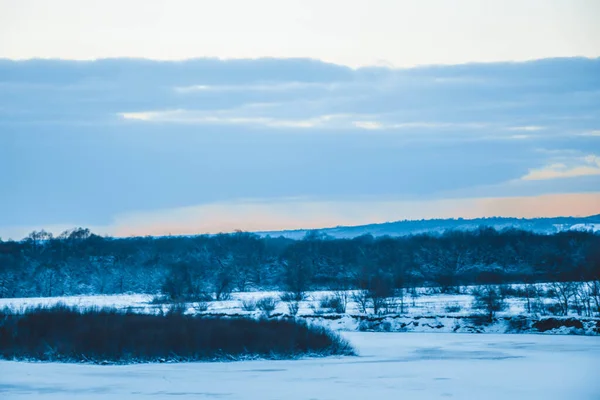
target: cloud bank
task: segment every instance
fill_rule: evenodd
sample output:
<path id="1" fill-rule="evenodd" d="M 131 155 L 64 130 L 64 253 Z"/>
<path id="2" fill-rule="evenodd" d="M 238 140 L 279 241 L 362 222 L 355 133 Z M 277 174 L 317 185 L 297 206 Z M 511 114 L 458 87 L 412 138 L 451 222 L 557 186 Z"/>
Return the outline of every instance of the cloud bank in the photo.
<path id="1" fill-rule="evenodd" d="M 4 171 L 0 211 L 2 227 L 68 225 L 111 227 L 118 216 L 153 213 L 157 210 L 185 210 L 219 204 L 237 204 L 226 212 L 206 211 L 201 219 L 235 214 L 235 228 L 251 229 L 263 220 L 284 221 L 282 228 L 296 227 L 304 221 L 320 225 L 395 219 L 397 206 L 409 214 L 422 202 L 441 202 L 455 199 L 534 198 L 538 209 L 552 211 L 548 195 L 584 195 L 600 191 L 600 139 L 600 59 L 571 58 L 515 63 L 472 64 L 398 69 L 375 67 L 354 69 L 307 59 L 267 59 L 227 61 L 210 59 L 170 62 L 129 59 L 111 59 L 88 62 L 50 60 L 0 61 L 0 170 Z M 310 199 L 310 204 L 331 204 L 331 208 L 308 208 L 300 214 L 293 208 L 276 208 L 273 215 L 264 210 L 289 198 Z M 569 214 L 595 213 L 584 203 L 573 200 Z M 336 208 L 356 202 L 352 218 L 336 214 Z M 241 205 L 248 199 L 261 199 L 264 209 Z M 512 216 L 526 215 L 529 206 L 511 207 Z M 447 213 L 459 217 L 468 207 Z M 170 230 L 187 229 L 174 222 Z M 397 204 L 385 208 L 377 201 Z M 372 215 L 372 208 L 385 211 Z M 168 226 L 162 219 L 155 226 Z"/>

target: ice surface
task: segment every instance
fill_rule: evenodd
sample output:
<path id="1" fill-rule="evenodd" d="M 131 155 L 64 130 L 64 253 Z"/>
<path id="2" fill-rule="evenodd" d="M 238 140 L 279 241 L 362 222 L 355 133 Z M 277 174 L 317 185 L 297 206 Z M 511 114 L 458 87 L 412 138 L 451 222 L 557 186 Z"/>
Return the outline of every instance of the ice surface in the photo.
<path id="1" fill-rule="evenodd" d="M 343 334 L 352 342 L 360 353 L 359 357 L 343 357 L 286 361 L 249 361 L 222 363 L 146 364 L 118 366 L 0 361 L 0 396 L 3 400 L 16 399 L 127 399 L 131 398 L 166 399 L 282 399 L 286 400 L 329 399 L 430 399 L 441 398 L 464 399 L 561 399 L 600 400 L 600 339 L 596 337 L 524 335 L 498 335 L 348 332 Z"/>

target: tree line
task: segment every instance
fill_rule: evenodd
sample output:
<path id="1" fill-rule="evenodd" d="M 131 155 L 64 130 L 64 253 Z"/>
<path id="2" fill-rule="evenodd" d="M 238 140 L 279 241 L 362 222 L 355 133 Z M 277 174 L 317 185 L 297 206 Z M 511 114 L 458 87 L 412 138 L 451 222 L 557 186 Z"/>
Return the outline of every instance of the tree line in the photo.
<path id="1" fill-rule="evenodd" d="M 600 235 L 590 232 L 569 231 L 548 235 L 513 229 L 498 231 L 487 226 L 471 231 L 451 231 L 441 234 L 423 234 L 401 237 L 375 237 L 367 235 L 349 239 L 334 239 L 315 231 L 309 232 L 301 241 L 279 237 L 263 237 L 247 232 L 214 235 L 116 238 L 96 235 L 87 229 L 76 228 L 55 236 L 43 231 L 33 232 L 21 241 L 0 241 L 0 297 L 58 296 L 62 295 L 139 293 L 162 294 L 171 299 L 225 299 L 234 291 L 261 290 L 281 290 L 301 297 L 303 292 L 315 289 L 360 289 L 383 293 L 394 289 L 427 286 L 439 287 L 441 292 L 449 292 L 460 285 L 578 281 L 600 280 Z"/>

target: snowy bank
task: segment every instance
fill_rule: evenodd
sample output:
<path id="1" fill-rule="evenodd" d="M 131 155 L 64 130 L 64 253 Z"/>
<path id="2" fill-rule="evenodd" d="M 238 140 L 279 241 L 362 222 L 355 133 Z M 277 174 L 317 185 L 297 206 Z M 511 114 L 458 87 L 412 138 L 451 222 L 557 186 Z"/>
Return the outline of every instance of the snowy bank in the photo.
<path id="1" fill-rule="evenodd" d="M 400 332 L 415 332 L 426 333 L 430 332 L 447 333 L 534 333 L 584 335 L 593 336 L 600 335 L 600 318 L 554 317 L 545 317 L 537 318 L 526 316 L 507 316 L 494 318 L 491 322 L 481 315 L 465 316 L 452 316 L 448 315 L 430 316 L 406 316 L 398 315 L 376 316 L 350 315 L 324 315 L 322 316 L 303 316 L 307 321 L 320 324 L 333 330 L 344 331 Z"/>

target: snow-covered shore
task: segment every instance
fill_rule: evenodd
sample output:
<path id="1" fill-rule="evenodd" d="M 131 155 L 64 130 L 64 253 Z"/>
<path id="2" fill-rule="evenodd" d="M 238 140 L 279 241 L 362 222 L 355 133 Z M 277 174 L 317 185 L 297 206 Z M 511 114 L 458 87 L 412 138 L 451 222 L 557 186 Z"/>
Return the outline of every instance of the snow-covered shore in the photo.
<path id="1" fill-rule="evenodd" d="M 507 310 L 497 314 L 493 321 L 489 321 L 472 308 L 472 296 L 468 294 L 428 294 L 422 293 L 417 297 L 405 296 L 404 301 L 404 311 L 385 315 L 372 315 L 360 313 L 355 304 L 349 301 L 346 313 L 340 314 L 325 313 L 318 308 L 319 300 L 332 294 L 327 291 L 316 291 L 308 294 L 305 300 L 300 302 L 297 318 L 313 323 L 320 324 L 337 331 L 413 332 L 478 333 L 534 333 L 557 334 L 600 335 L 600 318 L 585 317 L 574 315 L 563 317 L 532 315 L 525 312 L 525 300 L 518 298 L 507 298 Z M 106 307 L 131 310 L 143 313 L 152 313 L 169 310 L 170 304 L 152 304 L 153 296 L 145 294 L 129 294 L 127 295 L 101 295 L 36 298 L 12 298 L 0 299 L 0 309 L 6 308 L 19 312 L 32 307 L 62 304 L 83 309 L 93 307 Z M 187 313 L 200 313 L 207 316 L 258 317 L 264 315 L 259 311 L 244 311 L 242 305 L 243 301 L 254 301 L 266 297 L 278 297 L 280 293 L 263 291 L 234 293 L 229 301 L 213 301 L 205 304 L 209 309 L 200 312 L 194 303 L 185 304 Z M 285 302 L 279 302 L 276 308 L 271 314 L 271 318 L 289 318 Z"/>

